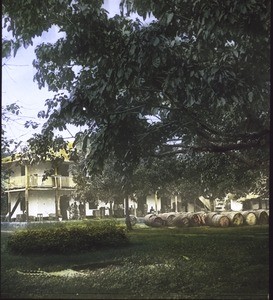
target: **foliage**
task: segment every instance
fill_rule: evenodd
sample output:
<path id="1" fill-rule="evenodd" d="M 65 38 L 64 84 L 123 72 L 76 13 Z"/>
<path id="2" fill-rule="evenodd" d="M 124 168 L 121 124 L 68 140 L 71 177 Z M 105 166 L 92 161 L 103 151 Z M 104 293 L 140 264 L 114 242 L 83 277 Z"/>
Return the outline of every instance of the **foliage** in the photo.
<path id="1" fill-rule="evenodd" d="M 75 140 L 76 145 L 80 140 L 85 156 L 84 172 L 101 170 L 106 160 L 112 155 L 117 159 L 121 175 L 126 175 L 124 184 L 131 187 L 133 173 L 140 161 L 153 157 L 178 156 L 188 161 L 195 171 L 194 178 L 199 178 L 201 167 L 207 167 L 200 173 L 208 183 L 205 187 L 217 192 L 228 189 L 236 189 L 240 182 L 249 188 L 261 173 L 268 177 L 269 149 L 269 102 L 270 0 L 232 1 L 189 1 L 183 0 L 161 1 L 121 1 L 121 14 L 109 19 L 106 11 L 101 8 L 102 1 L 70 0 L 55 1 L 47 0 L 41 4 L 33 0 L 5 0 L 3 4 L 4 27 L 13 34 L 18 44 L 27 46 L 35 36 L 55 25 L 67 35 L 53 44 L 43 43 L 36 48 L 37 59 L 32 63 L 37 71 L 35 78 L 40 88 L 46 86 L 57 94 L 46 102 L 48 109 L 39 115 L 49 118 L 44 126 L 43 137 L 46 142 L 55 128 L 66 129 L 66 124 L 87 125 L 88 129 Z M 132 11 L 146 18 L 150 13 L 156 18 L 145 27 L 139 19 L 133 20 L 128 17 Z M 46 146 L 41 144 L 38 152 Z M 62 89 L 68 93 L 57 93 Z"/>
<path id="2" fill-rule="evenodd" d="M 185 155 L 177 157 L 159 158 L 155 158 L 144 163 L 140 163 L 134 172 L 133 181 L 134 182 L 133 189 L 137 196 L 146 195 L 150 192 L 158 191 L 158 197 L 165 196 L 169 197 L 175 193 L 180 194 L 182 199 L 187 200 L 191 200 L 196 199 L 202 195 L 212 199 L 224 197 L 228 193 L 233 193 L 239 197 L 251 191 L 255 191 L 262 196 L 266 197 L 269 191 L 268 170 L 264 173 L 259 170 L 250 169 L 248 165 L 234 164 L 234 160 L 228 155 L 224 153 L 216 154 L 208 153 L 205 154 Z"/>
<path id="3" fill-rule="evenodd" d="M 118 172 L 115 171 L 114 165 L 113 161 L 108 160 L 105 164 L 104 170 L 100 173 L 93 173 L 86 175 L 82 172 L 83 166 L 84 161 L 79 162 L 75 163 L 72 170 L 73 178 L 77 185 L 76 196 L 81 199 L 88 202 L 95 202 L 98 200 L 103 200 L 106 204 L 111 201 L 117 203 L 121 202 L 122 204 L 124 201 L 124 194 L 122 188 L 122 180 Z"/>
<path id="4" fill-rule="evenodd" d="M 196 227 L 180 229 L 162 229 L 138 228 L 128 234 L 131 242 L 130 251 L 126 248 L 112 248 L 68 255 L 40 255 L 24 256 L 12 255 L 5 250 L 6 238 L 2 238 L 3 244 L 1 260 L 2 264 L 1 272 L 2 296 L 7 295 L 15 297 L 36 298 L 42 294 L 54 298 L 59 298 L 69 294 L 72 298 L 78 293 L 80 298 L 88 297 L 110 299 L 116 298 L 125 299 L 234 299 L 252 298 L 263 299 L 268 298 L 269 286 L 268 276 L 269 272 L 268 226 L 248 226 L 238 228 L 230 227 L 225 229 Z M 28 272 L 36 270 L 46 271 L 48 276 L 31 276 L 18 273 Z M 64 270 L 79 270 L 76 275 L 69 277 L 68 272 L 62 277 L 53 275 Z M 1 232 L 2 237 L 8 234 Z"/>
<path id="5" fill-rule="evenodd" d="M 20 114 L 20 106 L 15 103 L 11 103 L 13 104 L 3 106 L 1 111 L 2 113 L 1 139 L 1 159 L 2 159 L 8 156 L 12 155 L 20 145 L 21 143 L 20 141 L 16 141 L 12 139 L 7 138 L 7 123 L 13 123 L 15 120 Z M 7 198 L 5 194 L 5 182 L 8 178 L 10 174 L 10 170 L 6 168 L 2 165 L 2 160 L 1 161 L 1 215 L 3 212 L 3 214 L 7 212 Z"/>
<path id="6" fill-rule="evenodd" d="M 213 200 L 218 197 L 222 198 L 228 193 L 232 193 L 239 197 L 245 195 L 251 191 L 264 197 L 268 197 L 269 188 L 268 173 L 262 173 L 259 169 L 255 170 L 250 170 L 248 165 L 234 165 L 234 161 L 226 154 L 195 154 L 194 158 L 190 155 L 185 155 L 177 157 L 170 157 L 152 158 L 145 161 L 143 159 L 135 169 L 132 176 L 132 185 L 130 191 L 130 198 L 138 201 L 149 194 L 157 191 L 159 197 L 171 197 L 176 193 L 180 194 L 183 201 L 196 199 L 201 195 Z M 77 184 L 77 195 L 83 200 L 91 202 L 99 199 L 107 202 L 112 201 L 118 202 L 123 197 L 121 177 L 115 168 L 115 162 L 114 158 L 106 160 L 102 173 L 92 173 L 87 176 L 83 171 L 85 163 L 85 158 L 76 162 L 72 171 L 74 175 L 74 179 Z"/>
<path id="7" fill-rule="evenodd" d="M 2 123 L 3 121 L 1 128 L 1 157 L 2 159 L 6 157 L 11 156 L 14 158 L 14 156 L 19 146 L 21 145 L 22 141 L 17 141 L 12 139 L 8 139 L 7 136 L 7 123 L 12 124 L 17 121 L 17 118 L 20 118 L 21 112 L 21 108 L 18 104 L 14 103 L 10 104 L 2 107 Z M 37 128 L 37 123 L 29 120 L 25 122 L 24 126 L 26 127 L 30 127 L 30 125 L 33 129 Z"/>
<path id="8" fill-rule="evenodd" d="M 123 228 L 114 223 L 113 221 L 109 222 L 105 221 L 106 222 L 88 223 L 71 225 L 29 228 L 15 232 L 8 242 L 8 246 L 11 251 L 18 254 L 39 253 L 54 253 L 61 254 L 83 251 L 90 251 L 98 248 L 113 247 L 117 247 L 125 245 L 128 243 L 128 239 Z"/>
<path id="9" fill-rule="evenodd" d="M 269 168 L 267 167 L 256 168 L 248 163 L 241 163 L 240 158 L 240 154 L 233 156 L 232 154 L 222 153 L 215 154 L 209 153 L 205 154 L 196 154 L 194 158 L 188 157 L 184 163 L 184 178 L 180 182 L 180 190 L 183 190 L 182 186 L 184 185 L 184 191 L 186 186 L 191 187 L 200 195 L 197 196 L 203 195 L 213 199 L 219 197 L 223 197 L 228 193 L 233 193 L 238 196 L 238 197 L 247 193 L 255 187 L 261 190 L 260 178 L 268 178 L 269 172 Z M 269 185 L 266 179 L 263 183 L 263 192 L 259 193 L 261 195 L 266 195 L 269 191 Z M 250 150 L 248 155 L 251 155 Z"/>
<path id="10" fill-rule="evenodd" d="M 6 123 L 8 122 L 12 122 L 14 121 L 14 117 L 18 116 L 20 113 L 20 107 L 15 103 L 8 105 L 2 107 L 2 121 L 3 123 L 1 127 L 1 154 L 2 158 L 11 154 L 11 148 L 14 143 L 15 147 L 19 144 L 16 141 L 7 139 L 6 134 Z"/>

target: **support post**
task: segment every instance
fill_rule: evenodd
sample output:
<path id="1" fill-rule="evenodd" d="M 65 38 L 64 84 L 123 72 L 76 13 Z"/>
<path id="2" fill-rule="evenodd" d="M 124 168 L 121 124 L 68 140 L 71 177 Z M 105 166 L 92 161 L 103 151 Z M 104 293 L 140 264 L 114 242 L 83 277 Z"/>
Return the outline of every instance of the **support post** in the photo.
<path id="1" fill-rule="evenodd" d="M 110 202 L 109 216 L 112 217 L 113 215 L 113 202 L 111 199 L 110 201 L 109 204 Z"/>
<path id="2" fill-rule="evenodd" d="M 155 204 L 155 208 L 156 214 L 158 212 L 158 208 L 157 210 L 158 204 L 157 192 L 156 190 L 154 196 Z"/>
<path id="3" fill-rule="evenodd" d="M 59 220 L 58 217 L 58 192 L 56 188 L 55 193 L 55 220 L 58 221 Z"/>
<path id="4" fill-rule="evenodd" d="M 83 201 L 84 207 L 84 219 L 86 219 L 86 200 Z"/>
<path id="5" fill-rule="evenodd" d="M 57 174 L 58 174 L 57 167 L 55 167 L 54 170 L 55 186 L 55 220 L 57 221 L 59 220 L 58 215 L 59 217 L 59 195 L 58 190 L 59 188 Z"/>
<path id="6" fill-rule="evenodd" d="M 175 211 L 177 214 L 177 193 L 175 196 Z"/>
<path id="7" fill-rule="evenodd" d="M 137 217 L 137 210 L 135 202 L 134 205 L 134 216 Z"/>
<path id="8" fill-rule="evenodd" d="M 11 200 L 10 193 L 8 190 L 8 222 L 11 222 Z"/>
<path id="9" fill-rule="evenodd" d="M 26 222 L 30 221 L 29 220 L 29 171 L 27 163 L 25 165 L 25 202 L 26 218 Z"/>
<path id="10" fill-rule="evenodd" d="M 129 199 L 128 195 L 126 195 L 125 200 L 125 221 L 127 229 L 128 230 L 132 230 L 132 226 L 129 213 Z"/>

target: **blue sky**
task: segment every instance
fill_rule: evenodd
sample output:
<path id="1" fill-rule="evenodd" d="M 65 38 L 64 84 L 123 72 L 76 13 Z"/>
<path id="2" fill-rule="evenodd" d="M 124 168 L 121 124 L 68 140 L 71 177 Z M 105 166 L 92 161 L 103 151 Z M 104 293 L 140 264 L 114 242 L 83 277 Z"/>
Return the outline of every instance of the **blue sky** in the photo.
<path id="1" fill-rule="evenodd" d="M 37 118 L 37 114 L 39 111 L 44 109 L 44 102 L 47 98 L 51 98 L 55 93 L 50 92 L 45 88 L 39 90 L 37 83 L 33 83 L 33 77 L 35 73 L 35 70 L 32 65 L 32 62 L 35 58 L 34 50 L 36 45 L 44 41 L 53 42 L 57 39 L 57 28 L 52 28 L 49 32 L 45 33 L 40 37 L 35 39 L 34 45 L 27 48 L 20 48 L 17 53 L 16 57 L 12 57 L 2 60 L 2 106 L 15 103 L 21 107 L 21 114 L 13 121 L 7 122 L 6 127 L 7 137 L 12 139 L 25 141 L 32 136 L 34 132 L 33 129 L 26 129 L 24 126 L 25 121 L 32 120 L 41 123 L 42 121 Z M 3 37 L 6 35 L 3 31 Z"/>
<path id="2" fill-rule="evenodd" d="M 15 103 L 21 107 L 21 114 L 12 121 L 8 122 L 6 125 L 6 132 L 7 138 L 16 140 L 18 142 L 23 141 L 22 145 L 31 137 L 33 133 L 39 133 L 41 126 L 34 130 L 31 128 L 25 128 L 24 124 L 28 119 L 39 123 L 42 125 L 44 119 L 38 119 L 37 116 L 38 112 L 45 109 L 44 103 L 46 99 L 54 97 L 54 93 L 47 90 L 47 88 L 39 89 L 37 83 L 33 81 L 35 70 L 32 63 L 35 58 L 34 50 L 37 45 L 43 42 L 54 42 L 63 35 L 58 34 L 58 28 L 54 27 L 47 32 L 44 32 L 41 37 L 37 37 L 34 41 L 34 45 L 29 47 L 26 49 L 22 47 L 17 52 L 16 57 L 12 57 L 2 60 L 2 106 Z M 105 0 L 104 8 L 108 11 L 110 17 L 119 13 L 119 0 Z M 63 137 L 67 138 L 71 137 L 70 131 L 74 135 L 78 130 L 71 126 L 69 128 L 69 132 L 63 132 L 61 133 Z M 7 33 L 3 31 L 2 35 L 4 38 Z"/>

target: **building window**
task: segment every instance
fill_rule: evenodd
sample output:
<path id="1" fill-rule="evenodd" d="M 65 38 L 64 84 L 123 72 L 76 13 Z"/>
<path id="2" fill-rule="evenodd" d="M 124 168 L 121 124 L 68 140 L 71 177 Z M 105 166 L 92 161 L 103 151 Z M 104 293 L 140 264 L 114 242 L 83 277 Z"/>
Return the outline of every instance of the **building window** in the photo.
<path id="1" fill-rule="evenodd" d="M 93 202 L 88 202 L 89 206 L 89 209 L 97 209 L 98 206 L 97 203 L 92 201 Z"/>
<path id="2" fill-rule="evenodd" d="M 21 176 L 25 176 L 25 166 L 21 166 Z"/>

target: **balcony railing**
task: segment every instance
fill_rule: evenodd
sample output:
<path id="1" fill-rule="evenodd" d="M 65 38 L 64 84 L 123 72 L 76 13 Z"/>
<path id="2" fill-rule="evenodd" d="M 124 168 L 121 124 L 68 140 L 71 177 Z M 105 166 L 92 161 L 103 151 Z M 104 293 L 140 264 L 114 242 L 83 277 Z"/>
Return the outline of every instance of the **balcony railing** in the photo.
<path id="1" fill-rule="evenodd" d="M 50 177 L 43 181 L 43 175 L 33 174 L 35 175 L 29 175 L 28 178 L 28 187 L 31 188 L 39 187 L 43 188 L 71 188 L 75 187 L 75 184 L 72 178 L 72 177 L 57 175 Z M 10 180 L 5 183 L 6 189 L 10 190 L 14 189 L 25 188 L 26 184 L 26 180 L 25 176 L 14 176 L 10 178 Z"/>
<path id="2" fill-rule="evenodd" d="M 31 187 L 53 187 L 54 185 L 54 179 L 52 177 L 48 177 L 47 179 L 43 181 L 43 176 L 41 175 L 35 174 L 33 175 L 29 175 L 28 178 L 28 186 Z"/>
<path id="3" fill-rule="evenodd" d="M 53 176 L 52 179 L 54 183 L 54 187 L 57 188 L 57 187 L 60 188 L 64 188 L 71 187 L 71 188 L 75 186 L 75 184 L 72 178 L 72 177 L 56 175 L 57 176 Z"/>
<path id="4" fill-rule="evenodd" d="M 25 186 L 25 176 L 12 176 L 10 179 L 5 181 L 5 186 L 7 189 L 24 188 Z"/>

